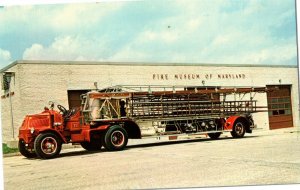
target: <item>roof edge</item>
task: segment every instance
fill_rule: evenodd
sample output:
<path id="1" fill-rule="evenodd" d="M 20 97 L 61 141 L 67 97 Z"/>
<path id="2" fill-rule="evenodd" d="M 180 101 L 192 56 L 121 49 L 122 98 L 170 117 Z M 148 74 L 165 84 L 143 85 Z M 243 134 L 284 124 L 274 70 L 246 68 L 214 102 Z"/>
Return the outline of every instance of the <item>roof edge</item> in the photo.
<path id="1" fill-rule="evenodd" d="M 154 63 L 148 62 L 116 62 L 102 61 L 104 62 L 96 61 L 61 61 L 41 60 L 17 60 L 6 66 L 0 70 L 0 73 L 2 73 L 14 66 L 18 64 L 51 64 L 56 65 L 60 64 L 67 65 L 114 65 L 135 66 L 196 66 L 217 67 L 259 67 L 290 68 L 296 68 L 299 66 L 297 65 L 269 65 L 263 64 L 265 65 L 247 64 L 231 64 L 209 63 L 174 63 L 158 62 Z"/>
<path id="2" fill-rule="evenodd" d="M 14 66 L 18 64 L 18 61 L 15 61 L 13 62 L 8 65 L 4 67 L 0 70 L 0 73 L 2 73 Z"/>

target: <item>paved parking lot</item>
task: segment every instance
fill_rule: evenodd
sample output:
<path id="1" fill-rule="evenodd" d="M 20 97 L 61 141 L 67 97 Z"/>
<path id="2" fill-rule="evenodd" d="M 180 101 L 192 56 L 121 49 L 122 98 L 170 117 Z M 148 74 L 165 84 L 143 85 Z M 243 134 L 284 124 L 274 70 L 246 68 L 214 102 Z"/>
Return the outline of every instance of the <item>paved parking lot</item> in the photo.
<path id="1" fill-rule="evenodd" d="M 213 140 L 202 138 L 196 140 L 166 143 L 144 144 L 139 146 L 138 141 L 131 141 L 129 146 L 126 150 L 118 152 L 109 152 L 105 151 L 95 152 L 87 152 L 80 148 L 63 150 L 60 157 L 51 160 L 27 159 L 21 156 L 4 157 L 4 185 L 6 190 L 15 189 L 134 189 L 157 188 L 176 188 L 222 186 L 300 183 L 300 133 L 283 130 L 271 131 L 255 132 L 241 139 L 234 139 L 225 135 L 218 140 Z M 148 139 L 147 143 L 154 142 Z"/>

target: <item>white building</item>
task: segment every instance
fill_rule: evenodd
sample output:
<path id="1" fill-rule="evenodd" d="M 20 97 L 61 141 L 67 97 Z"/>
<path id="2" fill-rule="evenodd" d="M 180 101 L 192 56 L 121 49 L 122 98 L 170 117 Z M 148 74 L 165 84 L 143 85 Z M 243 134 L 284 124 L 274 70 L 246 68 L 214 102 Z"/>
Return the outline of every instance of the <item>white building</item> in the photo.
<path id="1" fill-rule="evenodd" d="M 259 105 L 268 106 L 270 112 L 254 113 L 254 119 L 258 127 L 266 130 L 273 129 L 291 127 L 297 127 L 299 124 L 299 117 L 298 108 L 299 104 L 298 85 L 298 70 L 296 66 L 279 66 L 261 65 L 257 66 L 249 65 L 229 65 L 185 64 L 123 63 L 91 62 L 51 61 L 16 61 L 1 70 L 1 82 L 2 86 L 1 97 L 1 117 L 2 133 L 4 142 L 18 138 L 18 129 L 22 122 L 25 115 L 37 113 L 41 112 L 50 100 L 68 107 L 78 106 L 80 104 L 79 97 L 80 94 L 95 88 L 95 83 L 99 89 L 117 85 L 165 85 L 204 86 L 209 87 L 220 86 L 224 87 L 228 86 L 233 87 L 263 87 L 276 86 L 280 89 L 276 92 L 259 94 L 255 95 Z M 12 79 L 8 83 L 7 79 Z"/>

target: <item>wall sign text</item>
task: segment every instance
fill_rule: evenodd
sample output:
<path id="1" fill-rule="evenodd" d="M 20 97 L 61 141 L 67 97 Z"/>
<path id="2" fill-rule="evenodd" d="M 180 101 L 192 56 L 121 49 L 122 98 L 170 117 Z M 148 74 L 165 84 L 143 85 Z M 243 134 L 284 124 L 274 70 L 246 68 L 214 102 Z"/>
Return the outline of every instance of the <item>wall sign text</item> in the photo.
<path id="1" fill-rule="evenodd" d="M 152 74 L 152 79 L 155 80 L 200 80 L 207 79 L 205 80 L 212 79 L 225 79 L 230 80 L 230 79 L 234 80 L 241 79 L 246 79 L 246 75 L 244 74 L 238 73 L 240 74 L 230 74 L 224 73 L 214 74 L 208 73 L 210 74 L 190 74 L 187 73 L 183 74 Z"/>

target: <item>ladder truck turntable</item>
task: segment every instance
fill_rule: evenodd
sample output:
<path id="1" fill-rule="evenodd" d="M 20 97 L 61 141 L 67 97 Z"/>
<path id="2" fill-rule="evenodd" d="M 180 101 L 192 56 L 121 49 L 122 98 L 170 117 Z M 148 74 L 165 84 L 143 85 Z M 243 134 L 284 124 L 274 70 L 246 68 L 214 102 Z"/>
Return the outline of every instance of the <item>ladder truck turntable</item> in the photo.
<path id="1" fill-rule="evenodd" d="M 252 129 L 256 128 L 252 117 L 252 113 L 268 111 L 266 106 L 258 106 L 254 97 L 256 93 L 264 93 L 271 90 L 264 87 L 238 87 L 214 88 L 171 86 L 116 86 L 96 91 L 91 91 L 85 94 L 81 95 L 81 107 L 68 110 L 61 105 L 57 105 L 58 111 L 54 110 L 54 103 L 50 101 L 50 108 L 45 107 L 43 112 L 36 114 L 26 116 L 19 130 L 19 150 L 22 155 L 28 158 L 38 157 L 42 159 L 47 159 L 57 157 L 61 150 L 62 144 L 72 143 L 75 144 L 80 143 L 83 148 L 89 151 L 95 151 L 100 150 L 103 146 L 107 151 L 123 150 L 126 146 L 129 139 L 140 139 L 150 137 L 160 137 L 164 136 L 175 137 L 182 135 L 197 135 L 206 134 L 212 139 L 218 139 L 222 133 L 230 132 L 233 138 L 240 138 L 244 137 L 245 133 L 251 133 Z M 230 100 L 226 99 L 231 96 Z M 246 98 L 248 100 L 240 100 Z"/>

